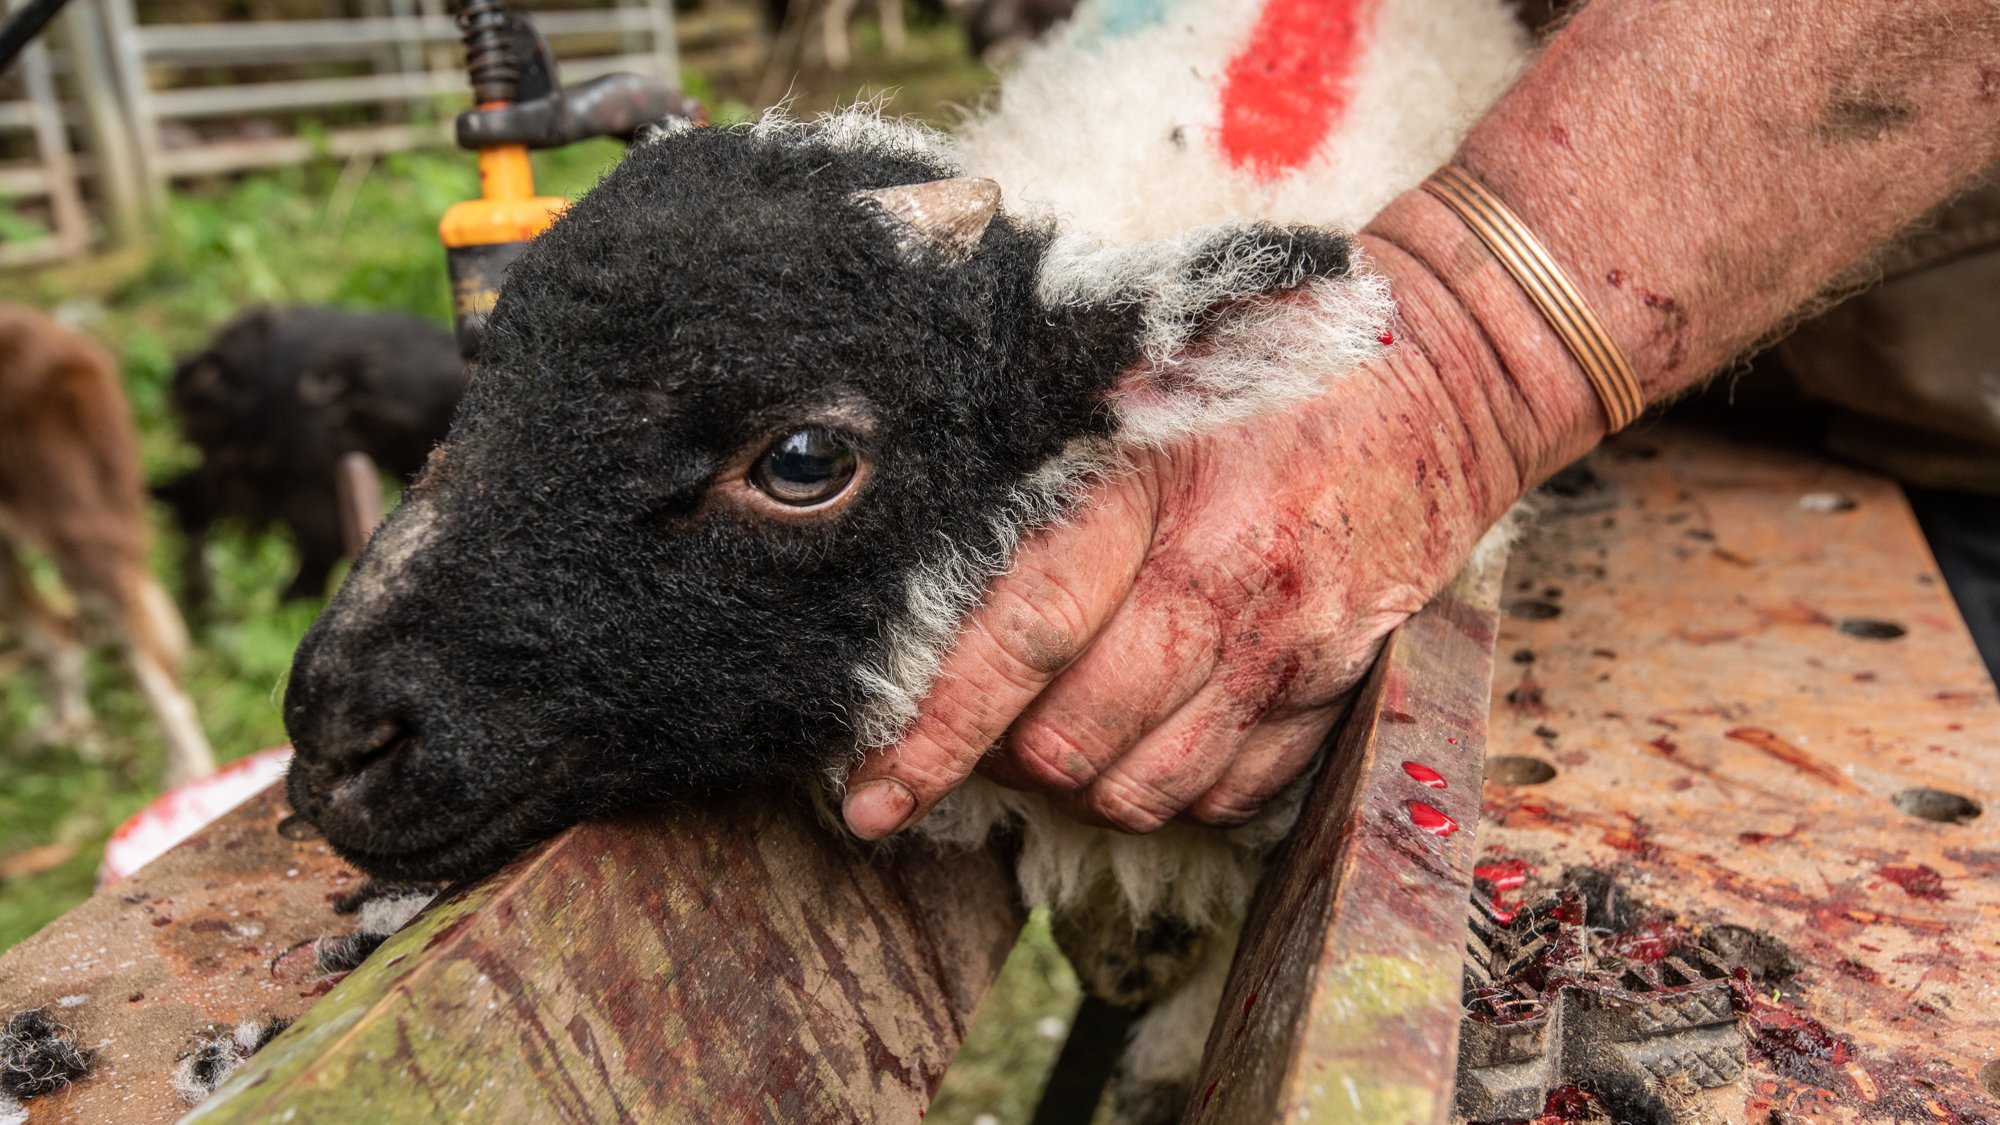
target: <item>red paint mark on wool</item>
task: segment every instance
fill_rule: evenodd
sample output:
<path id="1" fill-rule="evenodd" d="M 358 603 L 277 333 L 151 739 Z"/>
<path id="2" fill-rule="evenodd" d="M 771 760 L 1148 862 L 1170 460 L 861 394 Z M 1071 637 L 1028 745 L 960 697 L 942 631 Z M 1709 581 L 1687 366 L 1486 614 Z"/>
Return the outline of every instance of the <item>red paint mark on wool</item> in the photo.
<path id="1" fill-rule="evenodd" d="M 1218 142 L 1228 163 L 1263 178 L 1272 178 L 1304 166 L 1343 117 L 1352 96 L 1351 79 L 1367 35 L 1372 28 L 1378 0 L 1267 0 L 1247 43 L 1226 67 Z"/>

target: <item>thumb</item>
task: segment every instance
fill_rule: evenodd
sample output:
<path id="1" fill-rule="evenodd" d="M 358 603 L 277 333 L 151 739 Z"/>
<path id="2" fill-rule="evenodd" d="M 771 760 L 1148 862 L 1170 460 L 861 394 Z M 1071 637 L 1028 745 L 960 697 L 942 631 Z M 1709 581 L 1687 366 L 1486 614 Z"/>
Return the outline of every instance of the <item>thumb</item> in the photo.
<path id="1" fill-rule="evenodd" d="M 960 629 L 910 727 L 896 744 L 870 750 L 849 777 L 843 812 L 849 828 L 862 839 L 877 839 L 912 825 L 972 773 L 982 757 L 1036 697 L 1076 659 L 1123 602 L 1147 554 L 1153 531 L 1153 509 L 1147 489 L 1134 474 L 1104 485 L 1073 522 L 1038 533 L 1022 545 L 1009 572 L 996 580 L 986 598 Z"/>

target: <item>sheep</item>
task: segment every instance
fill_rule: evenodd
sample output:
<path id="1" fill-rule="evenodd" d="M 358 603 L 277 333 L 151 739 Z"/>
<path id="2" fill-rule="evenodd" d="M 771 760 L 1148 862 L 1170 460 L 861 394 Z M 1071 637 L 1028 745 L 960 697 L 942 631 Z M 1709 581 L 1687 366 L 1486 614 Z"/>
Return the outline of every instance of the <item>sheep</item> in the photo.
<path id="1" fill-rule="evenodd" d="M 13 626 L 50 679 L 52 717 L 42 739 L 89 744 L 92 723 L 84 690 L 82 641 L 76 617 L 54 604 L 36 585 L 22 553 L 31 550 L 46 556 L 84 609 L 109 622 L 124 645 L 127 662 L 162 731 L 169 752 L 165 778 L 169 787 L 213 771 L 213 757 L 194 708 L 175 675 L 187 643 L 184 623 L 146 564 L 148 532 L 136 434 L 112 358 L 99 347 L 34 309 L 0 302 L 0 620 Z"/>
<path id="2" fill-rule="evenodd" d="M 1381 349 L 1393 310 L 1342 235 L 1449 155 L 1460 131 L 1522 64 L 1524 35 L 1495 0 L 1189 0 L 1140 12 L 1090 5 L 1004 82 L 998 106 L 951 138 L 858 109 L 805 123 L 778 114 L 732 129 L 669 128 L 636 149 L 517 262 L 495 309 L 481 366 L 449 438 L 298 649 L 284 707 L 297 752 L 288 795 L 344 856 L 389 878 L 461 877 L 485 870 L 556 828 L 617 808 L 783 778 L 834 792 L 861 750 L 897 741 L 961 622 L 1029 529 L 1065 518 L 1085 488 L 1131 456 L 1309 398 Z M 1002 828 L 1018 833 L 1022 897 L 1053 908 L 1057 936 L 1094 995 L 1146 1008 L 1123 1060 L 1118 1108 L 1127 1121 L 1172 1116 L 1185 1101 L 1248 898 L 1266 856 L 1297 815 L 1299 785 L 1246 826 L 1224 831 L 1177 824 L 1140 838 L 1072 823 L 1042 798 L 973 779 L 914 829 L 943 845 L 977 847 Z M 1229 98 L 1259 96 L 1256 51 L 1301 52 L 1279 70 L 1297 99 L 1233 118 Z M 1263 35 L 1301 13 L 1333 22 L 1320 37 Z"/>
<path id="3" fill-rule="evenodd" d="M 281 523 L 291 532 L 299 557 L 296 575 L 282 595 L 287 600 L 321 597 L 343 548 L 335 489 L 335 466 L 342 453 L 366 452 L 380 467 L 407 482 L 443 435 L 464 387 L 464 370 L 455 341 L 447 330 L 409 315 L 364 313 L 328 308 L 296 307 L 248 309 L 223 326 L 204 349 L 178 363 L 169 396 L 187 439 L 203 454 L 199 466 L 155 488 L 183 533 L 183 599 L 191 615 L 200 618 L 210 597 L 204 546 L 210 527 L 220 520 L 236 518 L 254 530 Z"/>

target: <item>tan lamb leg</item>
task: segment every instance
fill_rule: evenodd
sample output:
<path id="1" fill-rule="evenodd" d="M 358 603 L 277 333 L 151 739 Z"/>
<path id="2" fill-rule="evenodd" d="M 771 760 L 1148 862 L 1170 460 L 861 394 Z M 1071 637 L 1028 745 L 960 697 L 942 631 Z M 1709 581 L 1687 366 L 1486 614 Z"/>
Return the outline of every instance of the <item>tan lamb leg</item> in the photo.
<path id="1" fill-rule="evenodd" d="M 851 60 L 849 29 L 858 0 L 827 0 L 819 8 L 822 54 L 828 66 L 835 71 L 844 70 Z"/>
<path id="2" fill-rule="evenodd" d="M 901 54 L 907 46 L 907 31 L 905 23 L 902 0 L 877 0 L 877 13 L 885 51 L 892 56 Z"/>
<path id="3" fill-rule="evenodd" d="M 126 642 L 128 663 L 159 725 L 169 755 L 164 781 L 168 788 L 212 773 L 216 765 L 194 705 L 180 685 L 176 669 L 187 645 L 185 627 L 169 598 L 150 573 L 135 570 L 124 577 L 119 626 Z"/>
<path id="4" fill-rule="evenodd" d="M 75 619 L 50 605 L 35 585 L 12 542 L 0 537 L 0 614 L 16 628 L 31 659 L 47 680 L 49 715 L 27 734 L 30 743 L 72 746 L 89 761 L 101 758 L 101 742 L 86 698 L 85 651 Z"/>

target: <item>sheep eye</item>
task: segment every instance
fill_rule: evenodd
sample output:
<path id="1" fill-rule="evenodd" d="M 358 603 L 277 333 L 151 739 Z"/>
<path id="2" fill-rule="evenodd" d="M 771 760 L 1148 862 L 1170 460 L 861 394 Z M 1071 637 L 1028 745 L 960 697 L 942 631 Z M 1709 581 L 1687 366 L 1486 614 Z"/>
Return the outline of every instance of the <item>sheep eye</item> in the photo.
<path id="1" fill-rule="evenodd" d="M 759 458 L 750 473 L 750 482 L 777 502 L 796 507 L 810 507 L 830 501 L 843 493 L 855 479 L 860 460 L 855 450 L 838 436 L 823 429 L 808 429 L 793 433 L 776 443 Z"/>

